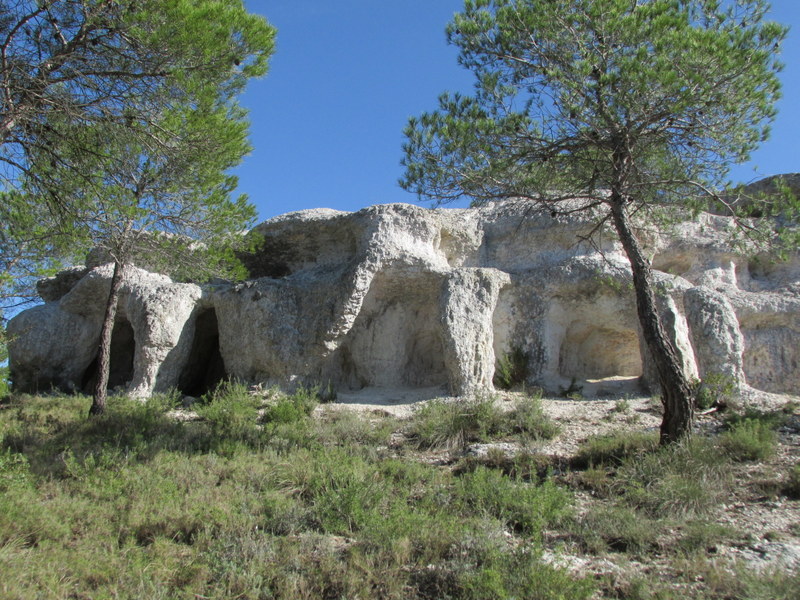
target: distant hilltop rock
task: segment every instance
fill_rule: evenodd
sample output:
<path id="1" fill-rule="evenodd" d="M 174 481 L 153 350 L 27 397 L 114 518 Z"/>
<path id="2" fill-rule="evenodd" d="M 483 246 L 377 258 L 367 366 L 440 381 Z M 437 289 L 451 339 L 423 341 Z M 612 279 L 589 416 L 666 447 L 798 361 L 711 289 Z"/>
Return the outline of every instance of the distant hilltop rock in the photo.
<path id="1" fill-rule="evenodd" d="M 533 211 L 524 201 L 508 201 L 471 209 L 428 209 L 406 204 L 378 205 L 351 214 L 324 209 L 295 212 L 272 219 L 257 227 L 264 240 L 261 250 L 244 258 L 252 277 L 244 283 L 204 285 L 173 282 L 169 277 L 134 268 L 127 272 L 113 335 L 110 385 L 140 396 L 175 388 L 188 395 L 199 396 L 226 378 L 277 385 L 330 384 L 341 392 L 371 388 L 437 388 L 457 396 L 492 388 L 497 366 L 512 362 L 520 381 L 554 391 L 582 384 L 585 393 L 599 393 L 620 385 L 654 385 L 652 364 L 640 341 L 628 261 L 612 233 L 600 236 L 594 246 L 584 241 L 597 223 L 589 214 L 562 216 Z M 797 254 L 784 261 L 750 257 L 729 244 L 730 219 L 705 213 L 665 234 L 646 238 L 659 289 L 662 315 L 692 377 L 722 374 L 738 387 L 796 393 L 800 386 L 800 259 Z M 111 273 L 110 265 L 70 269 L 40 284 L 43 304 L 21 313 L 9 323 L 11 377 L 17 391 L 91 390 L 103 310 Z"/>

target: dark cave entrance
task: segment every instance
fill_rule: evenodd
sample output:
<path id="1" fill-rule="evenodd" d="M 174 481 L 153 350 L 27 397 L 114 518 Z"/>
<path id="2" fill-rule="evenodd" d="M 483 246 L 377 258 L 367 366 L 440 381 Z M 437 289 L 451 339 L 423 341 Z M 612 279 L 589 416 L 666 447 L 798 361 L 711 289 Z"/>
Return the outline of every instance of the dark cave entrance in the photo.
<path id="1" fill-rule="evenodd" d="M 195 321 L 195 330 L 191 348 L 187 362 L 179 381 L 178 387 L 184 395 L 199 397 L 216 388 L 219 383 L 226 379 L 227 375 L 219 346 L 219 331 L 215 309 L 209 309 L 199 314 Z"/>
<path id="2" fill-rule="evenodd" d="M 110 366 L 107 390 L 112 390 L 118 387 L 126 387 L 133 378 L 135 347 L 134 331 L 129 321 L 124 318 L 117 317 L 113 327 L 110 346 Z M 93 393 L 97 380 L 99 364 L 98 356 L 96 356 L 87 368 L 82 379 L 81 386 L 84 393 Z"/>

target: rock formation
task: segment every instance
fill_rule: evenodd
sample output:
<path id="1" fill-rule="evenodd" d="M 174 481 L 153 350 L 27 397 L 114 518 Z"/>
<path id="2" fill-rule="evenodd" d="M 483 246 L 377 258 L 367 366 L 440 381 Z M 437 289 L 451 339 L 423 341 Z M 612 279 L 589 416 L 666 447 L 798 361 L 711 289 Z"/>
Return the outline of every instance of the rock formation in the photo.
<path id="1" fill-rule="evenodd" d="M 472 209 L 429 209 L 403 204 L 373 206 L 352 214 L 323 209 L 292 213 L 269 220 L 257 228 L 264 241 L 260 251 L 244 258 L 252 277 L 243 283 L 194 284 L 173 282 L 169 277 L 131 267 L 126 276 L 113 337 L 111 385 L 141 396 L 178 387 L 186 395 L 201 395 L 225 377 L 270 384 L 330 384 L 341 391 L 368 388 L 439 388 L 457 396 L 490 387 L 499 358 L 512 353 L 525 358 L 524 381 L 555 391 L 575 380 L 588 393 L 600 393 L 617 385 L 653 385 L 653 368 L 640 340 L 627 260 L 611 232 L 585 241 L 597 222 L 589 215 L 562 216 L 536 212 L 523 202 L 509 201 Z M 660 293 L 661 309 L 671 336 L 682 352 L 687 373 L 697 378 L 713 372 L 728 376 L 740 388 L 749 385 L 766 391 L 797 393 L 800 382 L 800 258 L 784 261 L 749 257 L 726 242 L 731 224 L 726 217 L 703 214 L 665 234 L 646 238 Z M 73 268 L 39 284 L 43 304 L 21 313 L 9 323 L 11 377 L 16 390 L 90 390 L 111 266 Z"/>

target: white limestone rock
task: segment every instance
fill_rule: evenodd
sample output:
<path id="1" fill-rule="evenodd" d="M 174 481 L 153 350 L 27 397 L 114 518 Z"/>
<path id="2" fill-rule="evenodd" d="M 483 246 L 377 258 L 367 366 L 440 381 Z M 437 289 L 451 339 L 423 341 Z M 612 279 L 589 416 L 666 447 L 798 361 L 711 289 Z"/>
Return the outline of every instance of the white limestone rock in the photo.
<path id="1" fill-rule="evenodd" d="M 36 287 L 37 293 L 44 302 L 54 302 L 59 300 L 65 295 L 87 274 L 88 270 L 86 267 L 78 266 L 76 267 L 70 267 L 58 273 L 54 276 L 41 279 L 37 282 Z"/>
<path id="2" fill-rule="evenodd" d="M 501 289 L 511 281 L 507 273 L 494 269 L 459 268 L 453 271 L 445 280 L 439 308 L 443 322 L 444 362 L 448 375 L 448 386 L 453 395 L 461 396 L 492 388 L 495 365 L 493 319 Z"/>
<path id="3" fill-rule="evenodd" d="M 786 289 L 773 288 L 769 291 L 755 293 L 747 291 L 731 290 L 729 298 L 735 312 L 744 345 L 742 364 L 749 385 L 767 392 L 797 394 L 800 389 L 800 290 L 795 289 L 799 278 L 795 278 L 795 284 Z"/>
<path id="4" fill-rule="evenodd" d="M 113 383 L 141 396 L 175 387 L 188 396 L 199 397 L 225 376 L 265 385 L 330 384 L 345 394 L 371 388 L 445 390 L 461 395 L 490 388 L 498 358 L 517 350 L 527 356 L 526 382 L 556 392 L 575 379 L 587 394 L 613 393 L 655 383 L 651 361 L 642 347 L 628 263 L 612 232 L 604 232 L 594 245 L 584 241 L 597 225 L 597 214 L 561 214 L 533 210 L 525 201 L 509 201 L 472 209 L 428 209 L 406 204 L 378 205 L 351 214 L 324 209 L 289 213 L 257 226 L 262 249 L 244 259 L 252 277 L 243 283 L 187 284 L 131 267 L 125 276 L 112 352 Z M 738 384 L 776 392 L 796 392 L 800 380 L 800 257 L 781 262 L 749 257 L 728 244 L 729 219 L 703 214 L 662 236 L 646 235 L 664 323 L 690 377 L 713 373 L 729 374 Z M 89 382 L 111 270 L 109 265 L 66 273 L 40 287 L 45 304 L 17 315 L 10 324 L 12 378 L 17 389 L 84 389 Z"/>
<path id="5" fill-rule="evenodd" d="M 746 383 L 743 365 L 744 341 L 733 307 L 725 295 L 702 285 L 688 290 L 684 296 L 687 309 L 687 318 L 692 334 L 700 379 L 712 374 L 728 378 L 737 389 L 741 389 Z"/>
<path id="6" fill-rule="evenodd" d="M 105 265 L 91 270 L 57 301 L 49 302 L 19 314 L 9 322 L 10 343 L 9 352 L 12 379 L 17 389 L 34 391 L 48 391 L 51 387 L 73 391 L 90 391 L 93 363 L 97 354 L 104 310 L 110 286 L 112 265 Z M 201 295 L 200 287 L 190 284 L 174 284 L 168 277 L 129 267 L 125 272 L 112 339 L 112 364 L 111 387 L 122 385 L 134 395 L 147 396 L 157 389 L 157 376 L 162 379 L 159 389 L 164 390 L 174 386 L 187 358 L 185 348 L 178 347 L 183 336 L 183 347 L 191 343 L 185 326 Z"/>
<path id="7" fill-rule="evenodd" d="M 67 391 L 80 391 L 83 375 L 95 356 L 100 333 L 99 322 L 81 315 L 62 310 L 58 303 L 49 302 L 24 311 L 12 318 L 8 324 L 10 373 L 15 390 L 32 392 L 48 392 L 52 389 L 61 389 Z"/>

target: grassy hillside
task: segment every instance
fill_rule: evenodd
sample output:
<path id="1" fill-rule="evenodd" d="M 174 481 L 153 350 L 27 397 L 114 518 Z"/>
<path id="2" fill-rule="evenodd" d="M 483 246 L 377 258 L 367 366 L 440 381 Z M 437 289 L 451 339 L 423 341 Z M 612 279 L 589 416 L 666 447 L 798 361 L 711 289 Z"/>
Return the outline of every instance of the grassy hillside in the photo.
<path id="1" fill-rule="evenodd" d="M 252 394 L 239 385 L 227 385 L 189 410 L 175 411 L 176 398 L 158 396 L 145 404 L 114 397 L 105 416 L 89 421 L 85 417 L 91 399 L 83 397 L 10 397 L 0 403 L 0 578 L 1 598 L 430 598 L 632 599 L 731 598 L 794 599 L 800 597 L 800 575 L 779 564 L 758 569 L 731 550 L 753 544 L 759 534 L 721 521 L 722 507 L 733 502 L 778 502 L 796 514 L 800 489 L 800 467 L 785 462 L 787 441 L 797 421 L 792 404 L 780 410 L 727 417 L 683 447 L 656 449 L 654 433 L 642 433 L 627 399 L 610 404 L 609 417 L 628 429 L 586 439 L 571 456 L 542 453 L 546 439 L 569 436 L 569 423 L 558 424 L 548 417 L 540 398 L 518 394 L 506 402 L 488 398 L 459 403 L 431 402 L 403 420 L 379 410 L 359 413 L 317 405 L 314 394 Z M 800 524 L 770 533 L 775 541 L 797 543 Z"/>

